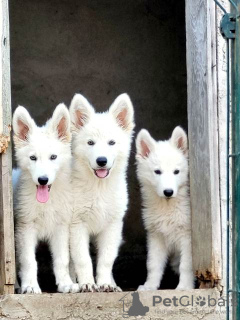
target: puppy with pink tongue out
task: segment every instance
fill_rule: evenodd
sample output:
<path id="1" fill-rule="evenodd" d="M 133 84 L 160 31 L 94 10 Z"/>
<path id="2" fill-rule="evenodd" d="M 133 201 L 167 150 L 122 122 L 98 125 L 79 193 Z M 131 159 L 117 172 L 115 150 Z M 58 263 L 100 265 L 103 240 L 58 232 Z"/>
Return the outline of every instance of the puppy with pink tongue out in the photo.
<path id="1" fill-rule="evenodd" d="M 53 268 L 59 292 L 75 292 L 79 290 L 79 286 L 73 283 L 69 275 L 69 227 L 72 216 L 71 169 L 71 146 L 70 119 L 68 110 L 64 104 L 60 104 L 56 108 L 51 119 L 42 127 L 38 127 L 25 108 L 20 106 L 15 111 L 13 117 L 13 126 L 16 157 L 19 169 L 13 171 L 14 201 L 14 209 L 16 224 L 16 245 L 19 274 L 21 281 L 20 293 L 41 293 L 37 277 L 37 264 L 35 253 L 38 242 L 41 240 L 48 241 L 53 259 Z"/>
<path id="2" fill-rule="evenodd" d="M 49 185 L 37 185 L 37 192 L 36 197 L 37 201 L 39 201 L 41 203 L 46 203 L 49 199 L 49 193 L 51 186 Z"/>

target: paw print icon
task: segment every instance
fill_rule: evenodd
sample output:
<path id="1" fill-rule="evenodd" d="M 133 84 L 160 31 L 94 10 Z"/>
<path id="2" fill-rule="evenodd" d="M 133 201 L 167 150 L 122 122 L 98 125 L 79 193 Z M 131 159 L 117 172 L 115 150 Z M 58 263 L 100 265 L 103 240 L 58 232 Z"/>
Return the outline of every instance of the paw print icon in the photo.
<path id="1" fill-rule="evenodd" d="M 203 306 L 206 304 L 206 298 L 201 296 L 199 296 L 198 298 L 197 296 L 196 303 L 196 304 L 202 307 Z"/>

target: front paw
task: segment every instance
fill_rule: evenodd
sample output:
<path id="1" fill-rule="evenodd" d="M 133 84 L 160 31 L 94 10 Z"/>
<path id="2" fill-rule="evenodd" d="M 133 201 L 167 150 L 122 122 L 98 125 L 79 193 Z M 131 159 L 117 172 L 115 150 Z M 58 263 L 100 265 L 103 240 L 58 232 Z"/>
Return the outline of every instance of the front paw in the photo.
<path id="1" fill-rule="evenodd" d="M 38 284 L 32 285 L 31 285 L 25 284 L 27 285 L 22 285 L 20 291 L 21 294 L 40 294 L 42 293 L 40 288 Z"/>
<path id="2" fill-rule="evenodd" d="M 99 287 L 94 283 L 86 283 L 88 284 L 83 284 L 79 285 L 80 289 L 80 292 L 84 293 L 85 292 L 99 292 Z"/>
<path id="3" fill-rule="evenodd" d="M 122 292 L 121 288 L 115 285 L 109 284 L 101 284 L 103 285 L 99 285 L 100 291 L 101 292 Z"/>
<path id="4" fill-rule="evenodd" d="M 177 287 L 176 286 L 176 290 L 190 290 L 194 289 L 194 285 L 191 283 L 179 283 Z"/>
<path id="5" fill-rule="evenodd" d="M 157 287 L 155 286 L 151 286 L 144 284 L 145 285 L 140 285 L 137 290 L 138 291 L 152 291 L 157 290 Z"/>
<path id="6" fill-rule="evenodd" d="M 76 293 L 80 291 L 79 285 L 76 283 L 60 283 L 58 286 L 58 292 L 65 293 Z"/>

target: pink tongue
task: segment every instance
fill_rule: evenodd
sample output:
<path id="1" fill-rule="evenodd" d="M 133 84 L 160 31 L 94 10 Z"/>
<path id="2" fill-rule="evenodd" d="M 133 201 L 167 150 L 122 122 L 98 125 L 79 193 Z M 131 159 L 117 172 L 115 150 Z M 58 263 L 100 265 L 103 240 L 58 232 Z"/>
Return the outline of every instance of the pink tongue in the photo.
<path id="1" fill-rule="evenodd" d="M 106 169 L 100 169 L 96 170 L 96 175 L 100 178 L 105 178 L 108 174 L 108 170 Z"/>
<path id="2" fill-rule="evenodd" d="M 46 203 L 48 201 L 49 197 L 48 186 L 46 185 L 42 186 L 41 185 L 37 186 L 37 192 L 36 197 L 38 202 L 42 203 Z"/>

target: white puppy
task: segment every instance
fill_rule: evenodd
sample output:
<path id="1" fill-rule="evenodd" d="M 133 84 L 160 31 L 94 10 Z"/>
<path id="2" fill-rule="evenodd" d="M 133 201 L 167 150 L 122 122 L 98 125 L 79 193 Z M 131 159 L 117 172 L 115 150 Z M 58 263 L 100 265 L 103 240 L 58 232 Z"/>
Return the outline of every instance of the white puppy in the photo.
<path id="1" fill-rule="evenodd" d="M 147 234 L 148 249 L 147 266 L 148 273 L 146 283 L 137 289 L 139 290 L 156 290 L 160 285 L 167 259 L 170 258 L 173 269 L 180 274 L 180 279 L 177 289 L 192 289 L 194 285 L 194 281 L 192 267 L 191 230 L 191 223 L 188 170 L 188 150 L 187 137 L 184 130 L 176 126 L 169 141 L 155 141 L 150 135 L 148 131 L 144 129 L 140 131 L 136 139 L 137 155 L 137 174 L 140 182 L 143 201 L 143 218 Z"/>
<path id="2" fill-rule="evenodd" d="M 85 98 L 81 94 L 76 94 L 71 102 L 70 111 L 71 120 L 73 124 L 73 156 L 74 160 L 73 173 L 74 215 L 71 231 L 71 253 L 81 291 L 117 291 L 121 289 L 116 286 L 112 273 L 112 267 L 122 240 L 123 218 L 127 209 L 128 199 L 126 173 L 134 125 L 133 112 L 133 106 L 127 94 L 122 94 L 116 99 L 107 112 L 97 113 Z M 89 251 L 90 236 L 95 236 L 98 253 L 96 284 L 94 279 L 92 263 Z"/>
<path id="3" fill-rule="evenodd" d="M 49 242 L 50 248 L 53 258 L 53 266 L 56 279 L 56 283 L 60 292 L 74 292 L 79 290 L 78 284 L 73 284 L 69 275 L 69 227 L 72 215 L 72 204 L 70 176 L 71 176 L 71 145 L 70 122 L 69 112 L 63 104 L 59 104 L 53 114 L 52 119 L 48 121 L 44 127 L 37 127 L 34 121 L 24 107 L 19 106 L 14 113 L 13 120 L 14 139 L 17 162 L 20 169 L 14 172 L 13 183 L 14 181 L 14 206 L 16 225 L 16 245 L 18 261 L 20 265 L 21 293 L 41 293 L 37 278 L 37 264 L 35 256 L 36 247 L 40 240 L 45 240 Z"/>

